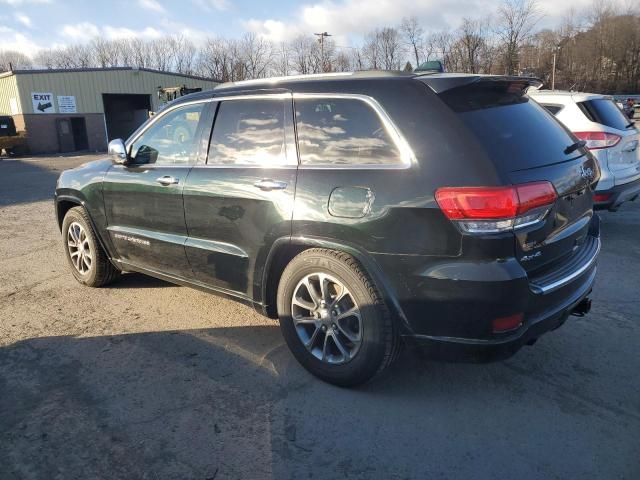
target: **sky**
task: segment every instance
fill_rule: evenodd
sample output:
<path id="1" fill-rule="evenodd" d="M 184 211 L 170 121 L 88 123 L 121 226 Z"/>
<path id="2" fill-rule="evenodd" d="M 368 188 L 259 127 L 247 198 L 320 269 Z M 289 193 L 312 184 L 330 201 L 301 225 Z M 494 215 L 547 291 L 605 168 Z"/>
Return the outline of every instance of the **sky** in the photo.
<path id="1" fill-rule="evenodd" d="M 98 36 L 109 39 L 128 37 L 154 38 L 169 34 L 181 34 L 197 43 L 208 37 L 239 37 L 248 30 L 275 41 L 285 41 L 299 34 L 327 31 L 334 35 L 337 45 L 357 45 L 366 32 L 378 27 L 398 24 L 404 16 L 416 15 L 427 31 L 438 31 L 456 28 L 463 17 L 479 18 L 496 9 L 499 0 L 323 0 L 312 2 L 285 0 L 124 0 L 103 1 L 88 0 L 0 0 L 0 50 L 17 50 L 32 56 L 42 49 L 84 42 Z M 584 11 L 594 0 L 538 0 L 544 16 L 539 27 L 554 27 L 572 6 L 577 11 Z"/>

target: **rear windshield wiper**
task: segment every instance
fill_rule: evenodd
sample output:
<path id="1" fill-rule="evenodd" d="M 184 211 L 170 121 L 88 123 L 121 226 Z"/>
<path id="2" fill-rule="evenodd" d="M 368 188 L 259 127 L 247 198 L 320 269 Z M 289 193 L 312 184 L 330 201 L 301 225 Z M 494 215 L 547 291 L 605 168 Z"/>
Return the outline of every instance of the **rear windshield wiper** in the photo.
<path id="1" fill-rule="evenodd" d="M 573 152 L 577 150 L 586 146 L 587 142 L 584 140 L 580 140 L 565 148 L 564 152 L 566 156 L 567 155 Z"/>
<path id="2" fill-rule="evenodd" d="M 628 125 L 625 126 L 625 129 L 631 128 L 631 127 L 635 126 L 635 121 L 631 121 Z"/>

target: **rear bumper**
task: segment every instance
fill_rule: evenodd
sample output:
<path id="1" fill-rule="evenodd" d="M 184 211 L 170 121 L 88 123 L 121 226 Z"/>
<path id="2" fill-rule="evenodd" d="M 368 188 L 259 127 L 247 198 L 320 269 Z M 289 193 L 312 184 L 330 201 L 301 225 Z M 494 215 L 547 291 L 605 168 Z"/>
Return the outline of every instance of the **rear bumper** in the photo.
<path id="1" fill-rule="evenodd" d="M 559 267 L 541 276 L 530 278 L 515 259 L 504 259 L 488 262 L 455 260 L 437 263 L 415 269 L 413 275 L 404 277 L 399 302 L 405 321 L 404 338 L 428 347 L 428 353 L 435 357 L 450 360 L 490 361 L 505 358 L 512 355 L 524 345 L 533 342 L 544 333 L 560 327 L 577 307 L 585 314 L 584 301 L 591 291 L 595 280 L 600 246 L 598 217 L 595 215 L 583 247 Z M 494 332 L 494 320 L 522 314 L 522 323 L 513 330 L 502 332 Z M 397 289 L 401 288 L 397 279 L 394 283 Z"/>
<path id="2" fill-rule="evenodd" d="M 606 200 L 595 202 L 594 208 L 600 210 L 606 209 L 612 211 L 614 211 L 618 209 L 620 205 L 627 201 L 634 201 L 640 194 L 640 179 L 624 184 L 619 185 L 607 190 L 597 190 L 595 195 L 605 195 L 607 196 Z"/>
<path id="3" fill-rule="evenodd" d="M 563 325 L 573 312 L 586 300 L 592 289 L 596 274 L 596 268 L 594 267 L 580 288 L 562 304 L 539 314 L 527 317 L 522 327 L 515 332 L 508 334 L 500 338 L 483 339 L 458 338 L 413 334 L 403 335 L 406 340 L 425 349 L 429 356 L 442 360 L 470 362 L 486 362 L 502 360 L 512 356 L 525 345 L 532 344 L 545 333 L 556 329 Z"/>

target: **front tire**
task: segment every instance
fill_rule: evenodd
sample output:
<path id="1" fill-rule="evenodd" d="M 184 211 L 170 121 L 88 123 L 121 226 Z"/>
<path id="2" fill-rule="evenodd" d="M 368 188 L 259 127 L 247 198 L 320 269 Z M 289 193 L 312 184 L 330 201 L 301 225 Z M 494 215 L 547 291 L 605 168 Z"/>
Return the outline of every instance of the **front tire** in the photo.
<path id="1" fill-rule="evenodd" d="M 370 277 L 355 258 L 342 252 L 324 249 L 309 249 L 296 256 L 285 268 L 279 284 L 277 302 L 280 324 L 286 343 L 297 360 L 311 373 L 325 381 L 340 386 L 355 386 L 366 382 L 389 366 L 397 354 L 400 340 L 388 309 Z"/>
<path id="2" fill-rule="evenodd" d="M 111 263 L 101 246 L 92 228 L 89 217 L 83 207 L 74 207 L 67 212 L 63 220 L 62 231 L 64 251 L 72 273 L 78 282 L 84 285 L 92 287 L 99 287 L 109 284 L 118 278 L 120 273 Z"/>

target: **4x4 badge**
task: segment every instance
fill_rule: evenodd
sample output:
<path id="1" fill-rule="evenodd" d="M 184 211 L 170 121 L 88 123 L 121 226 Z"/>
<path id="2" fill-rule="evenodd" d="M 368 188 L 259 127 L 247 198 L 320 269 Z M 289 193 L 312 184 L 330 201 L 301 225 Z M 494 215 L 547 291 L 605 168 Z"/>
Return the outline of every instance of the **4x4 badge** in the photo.
<path id="1" fill-rule="evenodd" d="M 581 165 L 580 168 L 580 173 L 582 177 L 588 180 L 592 180 L 594 177 L 594 173 L 592 168 Z"/>

